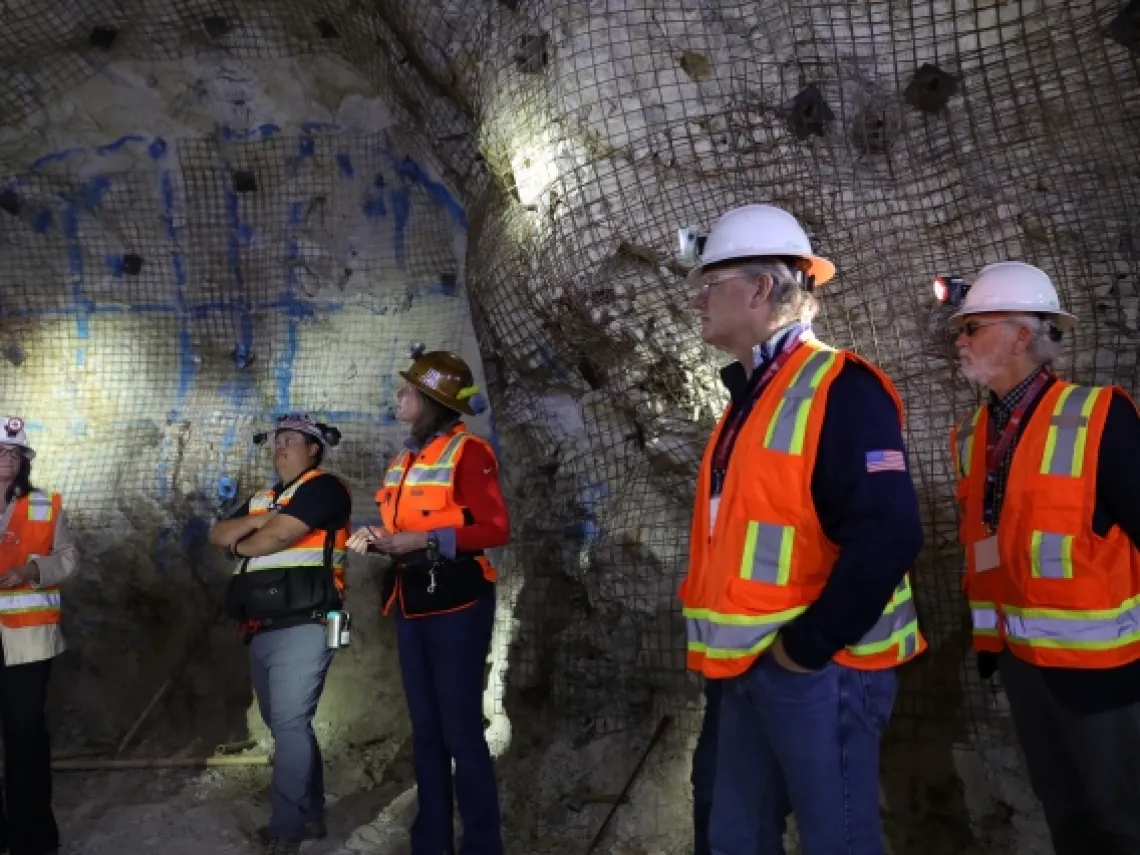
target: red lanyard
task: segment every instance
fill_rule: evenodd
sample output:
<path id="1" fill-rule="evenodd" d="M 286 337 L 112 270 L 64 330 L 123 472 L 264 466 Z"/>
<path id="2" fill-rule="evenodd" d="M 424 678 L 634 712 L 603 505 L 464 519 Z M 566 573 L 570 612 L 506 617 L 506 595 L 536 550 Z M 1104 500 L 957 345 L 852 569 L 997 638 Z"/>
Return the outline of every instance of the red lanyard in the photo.
<path id="1" fill-rule="evenodd" d="M 765 388 L 775 375 L 791 358 L 809 336 L 809 330 L 804 330 L 801 334 L 787 341 L 766 368 L 752 389 L 746 405 L 736 412 L 731 413 L 724 429 L 727 434 L 718 443 L 714 456 L 713 466 L 714 472 L 723 474 L 727 469 L 729 459 L 735 439 L 735 435 L 743 424 L 751 410 L 752 406 L 759 398 Z M 720 493 L 718 488 L 713 495 Z"/>
<path id="2" fill-rule="evenodd" d="M 987 436 L 987 474 L 998 469 L 1003 461 L 1027 411 L 1053 376 L 1048 372 L 1042 371 L 1024 393 L 1018 405 L 1011 415 L 999 438 Z"/>

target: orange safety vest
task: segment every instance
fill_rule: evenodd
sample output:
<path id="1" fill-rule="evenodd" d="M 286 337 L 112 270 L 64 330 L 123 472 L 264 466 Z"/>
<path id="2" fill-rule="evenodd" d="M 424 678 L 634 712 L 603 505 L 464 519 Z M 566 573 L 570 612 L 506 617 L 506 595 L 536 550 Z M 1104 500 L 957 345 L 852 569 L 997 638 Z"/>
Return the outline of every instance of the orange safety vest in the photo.
<path id="1" fill-rule="evenodd" d="M 469 443 L 479 443 L 490 449 L 489 443 L 470 433 L 461 422 L 448 432 L 432 439 L 416 457 L 407 448 L 398 454 L 388 468 L 384 480 L 375 497 L 385 529 L 392 533 L 404 531 L 428 531 L 443 528 L 461 528 L 465 523 L 464 507 L 455 502 L 454 478 L 465 447 Z M 478 556 L 477 560 L 483 570 L 484 578 L 492 582 L 497 581 L 498 573 L 485 556 Z"/>
<path id="2" fill-rule="evenodd" d="M 235 574 L 240 573 L 244 562 L 248 562 L 245 568 L 246 572 L 252 572 L 324 565 L 327 532 L 322 529 L 314 529 L 283 550 L 267 555 L 244 559 L 235 568 Z M 249 503 L 249 515 L 261 515 L 288 506 L 293 496 L 301 485 L 321 475 L 330 474 L 320 469 L 310 469 L 304 473 L 278 497 L 272 489 L 262 490 L 253 496 Z M 345 591 L 345 570 L 349 529 L 347 525 L 335 532 L 331 557 L 335 587 L 343 595 Z"/>
<path id="3" fill-rule="evenodd" d="M 0 575 L 28 563 L 34 557 L 51 555 L 55 530 L 62 503 L 60 495 L 35 491 L 15 500 L 7 530 L 0 540 Z M 10 629 L 58 624 L 61 618 L 61 595 L 59 587 L 35 588 L 29 585 L 14 589 L 0 590 L 0 624 Z"/>
<path id="4" fill-rule="evenodd" d="M 902 423 L 902 404 L 890 380 L 876 368 L 850 353 L 837 351 L 814 340 L 807 340 L 775 374 L 756 402 L 738 436 L 714 521 L 710 493 L 713 452 L 727 416 L 726 411 L 708 444 L 698 479 L 696 505 L 691 530 L 689 572 L 680 590 L 688 636 L 687 666 L 715 680 L 742 675 L 773 642 L 779 629 L 804 612 L 820 596 L 838 556 L 838 547 L 825 536 L 811 497 L 811 484 L 829 388 L 847 360 L 857 361 L 875 373 L 894 400 Z M 899 585 L 876 625 L 856 644 L 836 654 L 835 662 L 865 671 L 895 667 L 921 653 L 927 645 L 920 632 L 908 573 Z"/>
<path id="5" fill-rule="evenodd" d="M 1021 659 L 1042 666 L 1093 669 L 1116 667 L 1140 659 L 1140 550 L 1117 525 L 1103 538 L 1092 530 L 1100 445 L 1113 393 L 1129 397 L 1118 387 L 1083 387 L 1058 380 L 1044 393 L 1015 446 L 997 526 L 997 560 L 985 559 L 988 568 L 978 563 L 980 545 L 996 533 L 988 531 L 983 516 L 989 417 L 985 404 L 952 431 L 951 448 L 957 480 L 961 540 L 968 562 L 963 584 L 971 612 L 975 650 L 997 652 L 1006 646 Z"/>

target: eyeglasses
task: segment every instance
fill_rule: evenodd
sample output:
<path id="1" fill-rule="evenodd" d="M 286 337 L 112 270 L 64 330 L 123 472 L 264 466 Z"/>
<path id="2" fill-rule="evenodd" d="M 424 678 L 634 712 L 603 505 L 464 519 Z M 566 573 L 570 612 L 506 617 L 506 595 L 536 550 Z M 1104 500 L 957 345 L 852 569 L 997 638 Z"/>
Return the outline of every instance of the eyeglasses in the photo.
<path id="1" fill-rule="evenodd" d="M 746 280 L 750 278 L 743 273 L 739 272 L 729 274 L 716 278 L 706 278 L 702 279 L 698 290 L 698 294 L 702 295 L 710 293 L 713 288 L 719 285 L 735 280 Z"/>
<path id="2" fill-rule="evenodd" d="M 22 449 L 15 447 L 0 447 L 0 458 L 9 457 L 7 458 L 18 459 L 22 456 Z"/>
<path id="3" fill-rule="evenodd" d="M 289 433 L 282 436 L 274 437 L 274 443 L 275 447 L 286 447 L 304 444 L 306 441 L 304 437 L 295 433 Z"/>
<path id="4" fill-rule="evenodd" d="M 981 329 L 986 327 L 1004 324 L 1017 323 L 1009 319 L 1000 319 L 986 322 L 972 321 L 965 322 L 957 326 L 955 330 L 955 335 L 962 333 L 971 338 Z"/>

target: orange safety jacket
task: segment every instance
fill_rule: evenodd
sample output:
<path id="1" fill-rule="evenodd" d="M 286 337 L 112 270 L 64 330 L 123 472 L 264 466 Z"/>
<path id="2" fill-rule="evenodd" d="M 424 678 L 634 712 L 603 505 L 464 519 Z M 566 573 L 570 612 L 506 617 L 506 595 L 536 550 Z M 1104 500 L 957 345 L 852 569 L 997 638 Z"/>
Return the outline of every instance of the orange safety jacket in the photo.
<path id="1" fill-rule="evenodd" d="M 327 533 L 324 529 L 314 529 L 283 550 L 267 555 L 254 557 L 240 561 L 235 569 L 235 574 L 242 572 L 243 562 L 246 572 L 253 572 L 301 567 L 318 567 L 324 565 Z M 323 470 L 315 468 L 305 472 L 278 497 L 272 488 L 260 491 L 252 497 L 249 503 L 249 515 L 269 514 L 272 510 L 287 507 L 301 485 L 327 473 Z M 347 525 L 334 533 L 331 560 L 335 586 L 341 594 L 345 593 L 345 570 L 349 529 Z"/>
<path id="2" fill-rule="evenodd" d="M 489 443 L 470 433 L 461 422 L 449 431 L 433 438 L 416 457 L 407 449 L 400 452 L 389 466 L 382 484 L 375 495 L 382 522 L 386 530 L 392 533 L 404 531 L 429 531 L 444 528 L 461 528 L 465 523 L 464 508 L 455 501 L 455 474 L 467 443 L 480 443 L 489 448 Z M 499 576 L 496 570 L 484 555 L 475 557 L 487 581 L 495 582 Z M 398 584 L 384 606 L 386 614 L 398 592 Z"/>
<path id="3" fill-rule="evenodd" d="M 7 530 L 0 540 L 0 574 L 6 573 L 29 562 L 34 557 L 51 555 L 56 524 L 61 508 L 60 494 L 34 491 L 15 500 Z M 59 624 L 61 617 L 61 596 L 59 587 L 35 588 L 29 585 L 0 591 L 0 624 L 10 628 L 19 628 Z"/>
<path id="4" fill-rule="evenodd" d="M 1128 395 L 1117 387 L 1083 387 L 1058 380 L 1044 392 L 1014 449 L 996 532 L 989 531 L 983 519 L 987 459 L 988 404 L 954 427 L 950 445 L 957 479 L 961 542 L 965 548 L 967 565 L 963 585 L 971 611 L 974 649 L 998 653 L 1006 645 L 1017 657 L 1041 666 L 1090 669 L 1111 668 L 1140 659 L 1140 550 L 1117 525 L 1101 538 L 1092 528 L 1101 440 L 1113 394 Z"/>
<path id="5" fill-rule="evenodd" d="M 902 405 L 891 381 L 876 368 L 853 354 L 840 352 L 809 338 L 792 355 L 763 390 L 737 437 L 714 521 L 711 494 L 712 456 L 727 416 L 727 410 L 709 441 L 698 478 L 696 504 L 691 530 L 689 571 L 680 592 L 688 636 L 687 667 L 716 680 L 742 675 L 774 641 L 778 630 L 804 612 L 820 596 L 838 556 L 838 547 L 825 536 L 811 497 L 811 484 L 829 389 L 847 360 L 857 361 L 877 376 L 895 401 L 902 422 Z M 834 661 L 857 669 L 880 670 L 896 666 L 920 654 L 927 645 L 919 630 L 909 573 L 899 585 L 875 626 L 856 644 L 836 654 Z"/>

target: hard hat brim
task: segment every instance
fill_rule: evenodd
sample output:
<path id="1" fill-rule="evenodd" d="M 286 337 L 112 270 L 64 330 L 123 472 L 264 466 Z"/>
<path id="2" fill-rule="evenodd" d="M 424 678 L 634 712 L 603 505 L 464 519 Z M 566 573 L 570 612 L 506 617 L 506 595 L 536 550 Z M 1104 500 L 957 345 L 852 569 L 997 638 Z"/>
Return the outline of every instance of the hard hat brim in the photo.
<path id="1" fill-rule="evenodd" d="M 438 403 L 447 408 L 465 415 L 474 416 L 475 414 L 470 404 L 466 401 L 455 400 L 441 394 L 404 371 L 399 371 L 400 376 L 411 385 Z"/>
<path id="2" fill-rule="evenodd" d="M 999 313 L 1012 313 L 1034 315 L 1044 314 L 1049 316 L 1057 327 L 1064 332 L 1072 330 L 1079 321 L 1078 317 L 1067 312 L 1061 311 L 1052 311 L 1044 312 L 1027 308 L 1024 304 L 1000 303 L 959 310 L 949 318 L 948 323 L 953 326 L 959 326 L 965 323 L 965 319 L 973 315 Z"/>
<path id="3" fill-rule="evenodd" d="M 835 277 L 837 270 L 836 266 L 828 260 L 818 256 L 795 256 L 807 262 L 807 271 L 814 279 L 814 284 L 817 288 Z M 693 268 L 686 276 L 687 284 L 694 287 L 699 286 L 701 277 L 707 267 L 714 265 L 737 260 L 728 256 L 727 258 L 716 258 L 704 261 Z M 756 256 L 746 256 L 740 259 L 753 258 Z"/>
<path id="4" fill-rule="evenodd" d="M 36 453 L 31 446 L 19 443 L 0 442 L 0 446 L 8 446 L 21 449 L 24 455 L 29 461 L 35 459 Z"/>

